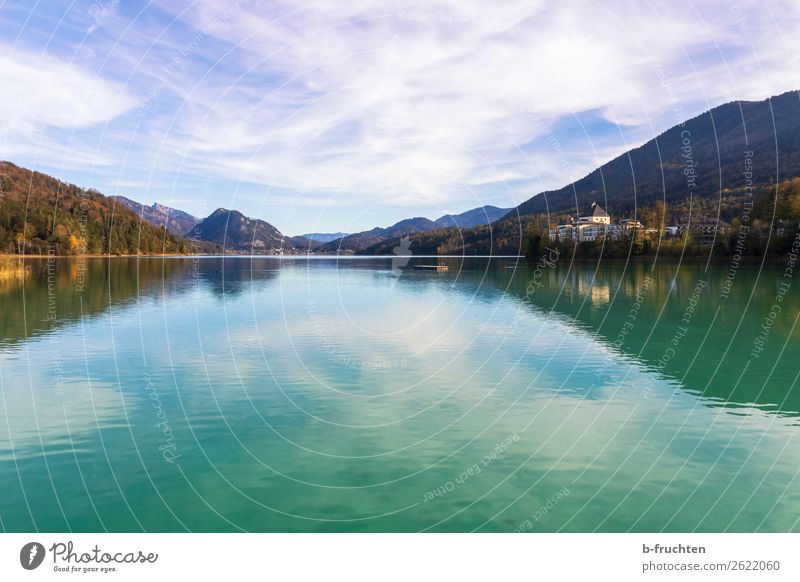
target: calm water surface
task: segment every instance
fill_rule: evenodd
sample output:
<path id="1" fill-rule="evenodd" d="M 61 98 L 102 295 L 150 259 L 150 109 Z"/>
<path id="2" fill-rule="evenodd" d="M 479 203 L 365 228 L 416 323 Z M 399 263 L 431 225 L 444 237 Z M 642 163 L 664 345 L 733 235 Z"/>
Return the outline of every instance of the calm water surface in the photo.
<path id="1" fill-rule="evenodd" d="M 800 531 L 800 393 L 797 382 L 800 371 L 800 282 L 791 286 L 774 312 L 784 270 L 740 266 L 726 294 L 727 267 L 630 264 L 537 266 L 512 259 L 448 259 L 446 273 L 412 269 L 437 259 L 415 259 L 402 269 L 390 259 L 140 259 L 31 261 L 27 278 L 0 278 L 0 527 L 7 531 L 725 531 Z"/>

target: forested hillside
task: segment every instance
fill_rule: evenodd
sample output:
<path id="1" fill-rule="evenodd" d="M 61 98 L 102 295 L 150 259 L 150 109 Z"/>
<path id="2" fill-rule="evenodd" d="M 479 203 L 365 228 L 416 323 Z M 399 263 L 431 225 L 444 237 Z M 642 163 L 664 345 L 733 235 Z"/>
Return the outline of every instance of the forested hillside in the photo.
<path id="1" fill-rule="evenodd" d="M 668 204 L 682 200 L 690 194 L 694 197 L 718 197 L 721 193 L 741 187 L 749 177 L 744 174 L 749 169 L 754 184 L 774 183 L 800 175 L 800 93 L 793 91 L 759 102 L 740 101 L 724 104 L 672 128 L 644 144 L 606 163 L 585 177 L 558 190 L 541 193 L 521 204 L 509 216 L 555 212 L 581 213 L 596 201 L 613 214 L 629 213 L 637 206 L 647 206 L 660 199 Z M 746 162 L 747 152 L 753 152 Z"/>
<path id="2" fill-rule="evenodd" d="M 94 190 L 86 190 L 38 172 L 29 170 L 4 161 L 0 163 L 0 253 L 17 254 L 48 254 L 67 255 L 90 254 L 161 254 L 184 253 L 189 249 L 186 241 L 152 225 L 112 199 Z"/>

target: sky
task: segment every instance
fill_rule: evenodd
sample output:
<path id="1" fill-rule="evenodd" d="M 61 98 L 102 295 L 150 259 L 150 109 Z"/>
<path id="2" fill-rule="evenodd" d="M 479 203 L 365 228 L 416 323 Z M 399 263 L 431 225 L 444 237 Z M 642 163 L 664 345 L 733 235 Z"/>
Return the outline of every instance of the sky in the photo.
<path id="1" fill-rule="evenodd" d="M 461 0 L 386 2 L 363 0 L 303 2 L 242 0 L 181 2 L 174 0 L 0 1 L 0 158 L 112 195 L 119 194 L 144 203 L 160 202 L 203 217 L 223 206 L 275 224 L 284 234 L 365 230 L 415 216 L 434 218 L 488 204 L 510 208 L 542 191 L 567 185 L 610 159 L 715 106 L 738 99 L 757 100 L 799 88 L 800 2 L 789 0 L 650 1 L 646 0 L 569 1 L 527 0 L 490 3 Z"/>

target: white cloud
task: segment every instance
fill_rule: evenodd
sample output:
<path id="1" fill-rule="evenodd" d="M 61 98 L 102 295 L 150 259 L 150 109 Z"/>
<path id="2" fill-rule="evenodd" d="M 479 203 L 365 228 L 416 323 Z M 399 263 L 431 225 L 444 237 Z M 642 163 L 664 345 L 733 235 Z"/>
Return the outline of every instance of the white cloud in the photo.
<path id="1" fill-rule="evenodd" d="M 119 84 L 107 81 L 68 62 L 47 55 L 3 47 L 0 50 L 0 72 L 2 79 L 0 86 L 0 129 L 7 134 L 22 134 L 40 129 L 44 126 L 72 129 L 109 121 L 134 107 L 137 102 Z"/>

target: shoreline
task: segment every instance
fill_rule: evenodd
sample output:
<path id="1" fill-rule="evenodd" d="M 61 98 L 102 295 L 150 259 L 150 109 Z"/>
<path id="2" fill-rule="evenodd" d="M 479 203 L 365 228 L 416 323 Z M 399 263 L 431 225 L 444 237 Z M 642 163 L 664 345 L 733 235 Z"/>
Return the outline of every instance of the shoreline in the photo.
<path id="1" fill-rule="evenodd" d="M 93 254 L 77 255 L 58 255 L 36 254 L 25 255 L 13 254 L 0 254 L 0 261 L 50 260 L 123 259 L 265 259 L 292 260 L 350 260 L 397 259 L 397 255 L 323 255 L 319 254 L 285 255 L 260 255 L 238 254 L 223 255 L 215 254 L 196 254 L 192 255 L 176 254 L 122 255 Z M 590 263 L 621 264 L 629 263 L 638 264 L 652 262 L 664 264 L 678 264 L 685 265 L 708 264 L 720 265 L 730 261 L 731 256 L 721 255 L 708 257 L 708 255 L 678 256 L 662 254 L 656 255 L 636 255 L 629 257 L 594 257 L 572 256 L 565 257 L 569 263 L 586 264 Z M 410 259 L 515 259 L 519 261 L 535 261 L 538 257 L 521 255 L 427 255 L 421 254 L 408 257 Z M 773 265 L 784 262 L 784 255 L 778 254 L 758 257 L 754 256 L 742 257 L 738 263 L 743 266 Z"/>
<path id="2" fill-rule="evenodd" d="M 380 258 L 388 258 L 395 259 L 398 255 L 328 255 L 316 254 L 288 255 L 261 255 L 239 254 L 222 255 L 216 254 L 198 254 L 192 255 L 176 254 L 126 255 L 87 254 L 83 255 L 50 255 L 32 254 L 28 255 L 8 254 L 0 254 L 0 260 L 7 259 L 75 259 L 98 258 L 139 258 L 143 259 L 158 258 L 184 258 L 188 259 L 203 258 L 246 258 L 250 259 L 259 258 L 298 259 L 355 259 L 364 260 Z M 476 258 L 507 259 L 525 259 L 525 255 L 413 255 L 408 258 Z"/>
<path id="3" fill-rule="evenodd" d="M 143 258 L 148 258 L 153 257 L 158 258 L 162 257 L 183 256 L 186 255 L 116 255 L 94 254 L 68 255 L 56 254 L 0 254 L 0 260 L 5 259 L 41 259 L 58 258 L 62 259 L 67 258 L 77 259 L 84 258 L 134 258 L 138 257 Z"/>

